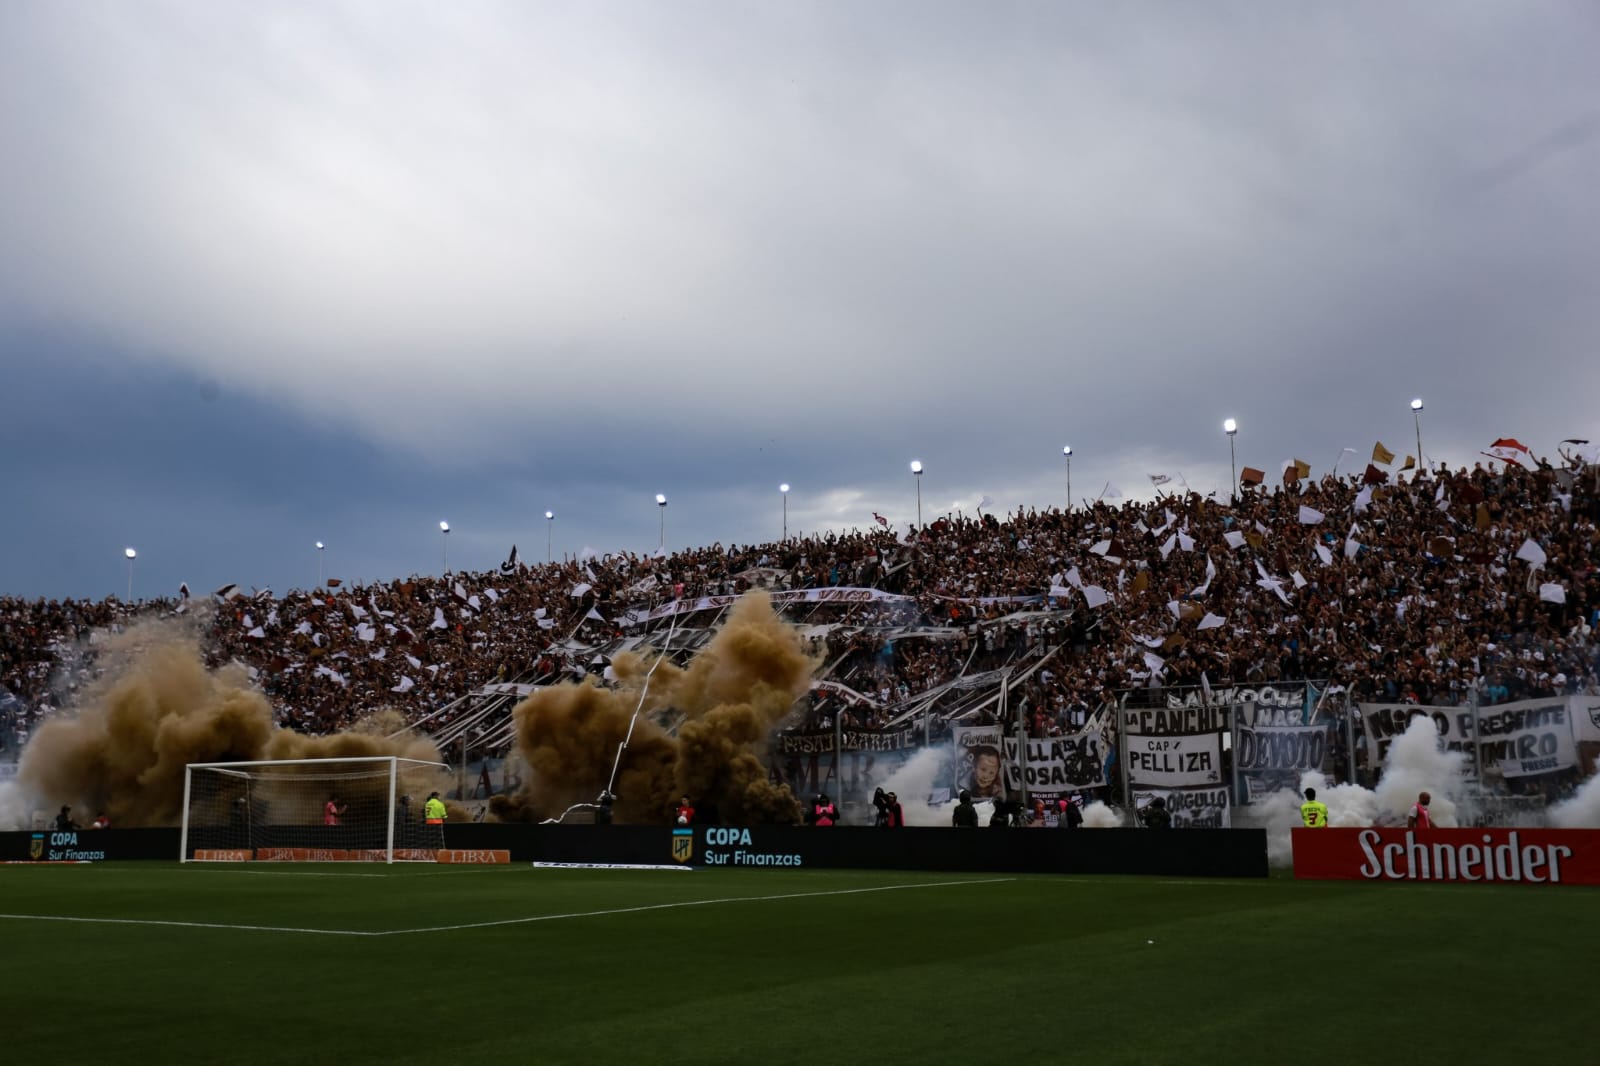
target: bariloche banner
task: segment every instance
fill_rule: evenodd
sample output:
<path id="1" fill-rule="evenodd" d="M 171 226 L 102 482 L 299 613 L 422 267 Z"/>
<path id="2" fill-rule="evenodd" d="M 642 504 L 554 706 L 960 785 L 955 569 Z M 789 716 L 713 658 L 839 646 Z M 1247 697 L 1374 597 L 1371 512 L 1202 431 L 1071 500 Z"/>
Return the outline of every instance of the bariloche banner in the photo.
<path id="1" fill-rule="evenodd" d="M 1229 827 L 1230 794 L 1222 772 L 1222 736 L 1230 731 L 1230 708 L 1223 706 L 1182 707 L 1159 709 L 1123 709 L 1123 767 L 1139 811 L 1158 795 L 1164 798 L 1174 827 Z"/>
<path id="2" fill-rule="evenodd" d="M 1576 736 L 1580 730 L 1576 715 L 1587 711 L 1580 698 L 1556 697 L 1471 708 L 1384 704 L 1361 704 L 1369 760 L 1375 765 L 1381 762 L 1390 744 L 1418 715 L 1431 717 L 1447 749 L 1462 752 L 1467 758 L 1465 773 L 1475 775 L 1480 761 L 1484 771 L 1497 770 L 1506 777 L 1521 777 L 1569 769 L 1578 766 Z"/>
<path id="3" fill-rule="evenodd" d="M 1014 792 L 1026 791 L 1029 798 L 1056 799 L 1074 791 L 1105 786 L 1104 770 L 1105 754 L 1101 737 L 1098 732 L 1085 731 L 1076 735 L 1027 739 L 1021 750 L 1015 737 L 1004 737 L 1003 744 L 1008 787 Z"/>
<path id="4" fill-rule="evenodd" d="M 1324 770 L 1329 747 L 1329 728 L 1325 726 L 1249 726 L 1241 723 L 1237 728 L 1233 751 L 1234 769 L 1244 784 L 1242 802 L 1248 802 L 1279 789 L 1298 790 L 1301 776 L 1306 772 Z"/>

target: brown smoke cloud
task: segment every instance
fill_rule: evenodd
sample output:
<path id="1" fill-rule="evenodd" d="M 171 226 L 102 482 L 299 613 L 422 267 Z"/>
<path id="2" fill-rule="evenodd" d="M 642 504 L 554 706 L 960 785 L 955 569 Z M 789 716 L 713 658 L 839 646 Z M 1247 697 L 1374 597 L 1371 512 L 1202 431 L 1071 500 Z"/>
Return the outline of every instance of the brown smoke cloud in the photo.
<path id="1" fill-rule="evenodd" d="M 50 809 L 70 804 L 83 823 L 98 813 L 106 813 L 115 827 L 177 825 L 182 815 L 184 765 L 195 762 L 392 755 L 439 762 L 438 752 L 427 738 L 411 735 L 389 740 L 383 735 L 399 727 L 398 715 L 376 716 L 348 733 L 310 737 L 274 726 L 272 706 L 239 666 L 207 670 L 194 637 L 182 625 L 155 623 L 139 627 L 102 655 L 103 679 L 80 698 L 75 712 L 43 723 L 25 748 L 18 775 L 23 790 Z M 431 777 L 415 786 L 428 787 Z"/>
<path id="2" fill-rule="evenodd" d="M 675 711 L 686 717 L 675 738 L 642 714 L 617 771 L 615 816 L 618 823 L 666 823 L 681 795 L 690 795 L 700 818 L 734 824 L 792 824 L 800 818 L 800 804 L 786 785 L 771 784 L 756 751 L 807 688 L 817 663 L 805 653 L 798 632 L 774 614 L 767 594 L 753 591 L 740 599 L 712 641 L 683 670 L 663 661 L 645 684 L 651 657 L 620 655 L 613 665 L 619 684 L 609 691 L 590 682 L 558 685 L 535 693 L 515 708 L 519 749 L 532 771 L 523 792 L 493 805 L 497 817 L 534 820 L 558 815 L 575 803 L 593 802 L 605 786 L 642 690 L 644 712 Z"/>

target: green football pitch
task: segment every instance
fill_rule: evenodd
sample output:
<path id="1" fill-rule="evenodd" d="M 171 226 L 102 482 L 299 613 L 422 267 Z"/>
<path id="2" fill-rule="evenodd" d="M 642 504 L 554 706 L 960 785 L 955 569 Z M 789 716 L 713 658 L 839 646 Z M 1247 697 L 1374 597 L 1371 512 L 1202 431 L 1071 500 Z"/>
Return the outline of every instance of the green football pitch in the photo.
<path id="1" fill-rule="evenodd" d="M 134 864 L 0 867 L 0 958 L 10 987 L 0 1053 L 13 1063 L 856 1063 L 1119 1063 L 1526 1062 L 1580 1060 L 1593 1045 L 1589 976 L 1596 889 L 1243 881 L 754 870 L 641 871 L 419 866 L 374 867 Z"/>

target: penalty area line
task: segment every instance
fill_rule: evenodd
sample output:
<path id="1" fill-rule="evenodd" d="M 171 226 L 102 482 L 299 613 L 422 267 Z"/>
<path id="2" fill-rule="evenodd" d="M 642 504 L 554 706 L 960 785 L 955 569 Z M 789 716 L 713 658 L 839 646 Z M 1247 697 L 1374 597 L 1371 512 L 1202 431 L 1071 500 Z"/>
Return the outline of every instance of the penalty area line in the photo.
<path id="1" fill-rule="evenodd" d="M 713 905 L 787 900 L 971 885 L 984 885 L 1017 881 L 1013 877 L 953 881 L 914 883 L 859 888 L 740 897 L 725 897 L 579 912 L 574 912 L 479 922 L 383 931 L 371 935 L 386 936 L 453 931 L 506 926 L 578 918 L 598 917 Z"/>
<path id="2" fill-rule="evenodd" d="M 163 927 L 329 935 L 338 936 L 369 937 L 385 935 L 381 932 L 332 929 L 267 926 L 239 924 L 193 922 L 169 920 L 110 918 L 0 913 L 0 920 L 34 921 Z"/>

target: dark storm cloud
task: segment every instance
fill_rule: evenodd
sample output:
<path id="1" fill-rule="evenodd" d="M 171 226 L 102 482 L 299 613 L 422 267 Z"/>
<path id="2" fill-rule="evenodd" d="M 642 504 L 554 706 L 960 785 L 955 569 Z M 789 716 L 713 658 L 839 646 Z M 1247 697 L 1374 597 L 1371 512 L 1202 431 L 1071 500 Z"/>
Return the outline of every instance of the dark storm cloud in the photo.
<path id="1" fill-rule="evenodd" d="M 1415 441 L 1407 400 L 1424 395 L 1424 449 L 1459 463 L 1501 434 L 1550 450 L 1562 436 L 1595 437 L 1600 216 L 1588 205 L 1600 161 L 1594 124 L 1600 27 L 1590 11 L 1568 5 L 1043 5 L 307 5 L 19 4 L 0 12 L 0 204 L 0 327 L 98 337 L 98 359 L 161 381 L 160 402 L 179 403 L 177 381 L 214 383 L 213 409 L 243 403 L 291 440 L 182 449 L 203 435 L 158 410 L 113 419 L 128 464 L 145 448 L 150 515 L 193 504 L 193 483 L 264 542 L 218 533 L 212 545 L 278 553 L 342 506 L 385 531 L 361 565 L 389 573 L 429 566 L 437 517 L 457 523 L 460 551 L 491 561 L 508 535 L 541 542 L 538 515 L 554 506 L 567 548 L 652 548 L 658 531 L 652 493 L 668 492 L 670 543 L 772 536 L 779 481 L 791 481 L 790 528 L 861 525 L 875 509 L 904 522 L 916 507 L 906 461 L 922 458 L 924 509 L 1057 502 L 1065 486 L 1061 444 L 1072 442 L 1074 495 L 1146 488 L 1145 473 L 1179 471 L 1204 492 L 1229 478 L 1222 417 L 1239 418 L 1239 461 L 1270 469 L 1294 455 L 1325 471 L 1342 447 Z M 102 446 L 31 464 L 25 504 L 65 522 L 53 544 L 85 544 L 52 573 L 88 564 L 88 543 L 139 507 L 95 507 L 72 484 L 119 502 L 130 478 L 103 479 Z M 8 383 L 42 371 L 8 347 Z"/>

